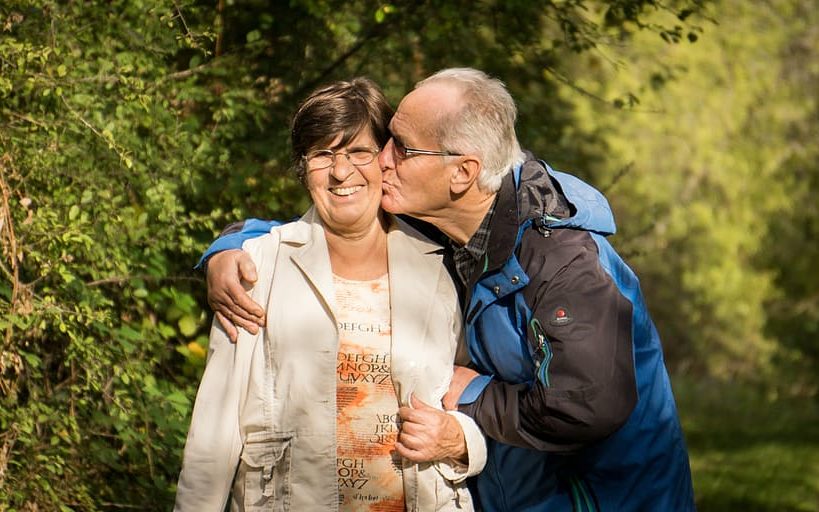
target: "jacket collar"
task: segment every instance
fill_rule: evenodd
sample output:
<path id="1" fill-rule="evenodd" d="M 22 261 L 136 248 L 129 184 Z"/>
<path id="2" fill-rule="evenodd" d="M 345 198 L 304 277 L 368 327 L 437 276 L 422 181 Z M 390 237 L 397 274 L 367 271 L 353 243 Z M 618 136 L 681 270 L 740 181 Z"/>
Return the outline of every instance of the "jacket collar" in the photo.
<path id="1" fill-rule="evenodd" d="M 526 160 L 521 166 L 518 186 L 515 182 L 514 171 L 510 170 L 503 179 L 498 195 L 496 210 L 490 228 L 490 236 L 487 251 L 487 271 L 499 269 L 509 258 L 515 249 L 519 228 L 525 221 L 547 215 L 564 218 L 570 215 L 570 209 L 564 196 L 557 191 L 545 167 L 530 153 L 526 151 Z"/>

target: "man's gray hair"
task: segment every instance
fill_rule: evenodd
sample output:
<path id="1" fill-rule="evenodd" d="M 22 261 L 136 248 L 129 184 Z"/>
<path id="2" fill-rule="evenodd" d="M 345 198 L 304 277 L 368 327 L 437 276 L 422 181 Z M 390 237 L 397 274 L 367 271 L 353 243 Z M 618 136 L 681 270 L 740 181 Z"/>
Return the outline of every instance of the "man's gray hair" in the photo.
<path id="1" fill-rule="evenodd" d="M 513 99 L 503 83 L 479 70 L 468 68 L 448 68 L 440 71 L 417 83 L 415 88 L 434 83 L 441 83 L 453 86 L 461 93 L 462 106 L 460 110 L 444 112 L 436 124 L 433 134 L 443 149 L 461 153 L 476 154 L 481 158 L 483 167 L 478 179 L 478 187 L 484 192 L 496 192 L 500 187 L 503 178 L 511 168 L 525 160 L 515 133 L 517 110 Z"/>

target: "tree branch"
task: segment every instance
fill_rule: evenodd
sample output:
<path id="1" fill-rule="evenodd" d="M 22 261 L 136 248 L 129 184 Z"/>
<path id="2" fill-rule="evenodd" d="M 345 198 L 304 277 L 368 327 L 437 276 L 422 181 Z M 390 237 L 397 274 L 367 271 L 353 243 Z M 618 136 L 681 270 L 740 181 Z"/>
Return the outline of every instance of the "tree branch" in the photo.
<path id="1" fill-rule="evenodd" d="M 0 160 L 0 191 L 2 194 L 2 215 L 5 220 L 0 227 L 0 241 L 7 242 L 8 246 L 7 250 L 9 257 L 11 269 L 12 289 L 10 308 L 12 312 L 15 310 L 20 287 L 19 275 L 17 242 L 15 234 L 13 220 L 9 203 L 10 192 L 5 177 L 6 166 L 10 165 L 11 157 L 6 153 Z M 5 332 L 4 343 L 4 347 L 9 346 L 12 337 L 13 327 L 10 322 Z M 5 231 L 5 237 L 1 236 Z"/>
<path id="2" fill-rule="evenodd" d="M 87 286 L 98 286 L 108 284 L 120 284 L 134 280 L 140 280 L 157 282 L 170 281 L 189 281 L 202 282 L 204 278 L 192 276 L 163 276 L 159 277 L 150 275 L 120 275 L 91 281 L 86 283 Z"/>

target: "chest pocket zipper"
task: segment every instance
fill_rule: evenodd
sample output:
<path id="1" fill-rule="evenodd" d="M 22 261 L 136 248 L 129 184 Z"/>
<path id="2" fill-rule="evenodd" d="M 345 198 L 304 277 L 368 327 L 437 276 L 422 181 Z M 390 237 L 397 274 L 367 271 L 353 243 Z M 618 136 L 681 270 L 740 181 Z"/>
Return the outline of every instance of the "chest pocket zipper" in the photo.
<path id="1" fill-rule="evenodd" d="M 539 321 L 534 317 L 530 322 L 530 324 L 536 345 L 534 352 L 534 359 L 537 377 L 540 382 L 546 387 L 550 387 L 549 375 L 548 370 L 553 354 L 550 344 Z"/>

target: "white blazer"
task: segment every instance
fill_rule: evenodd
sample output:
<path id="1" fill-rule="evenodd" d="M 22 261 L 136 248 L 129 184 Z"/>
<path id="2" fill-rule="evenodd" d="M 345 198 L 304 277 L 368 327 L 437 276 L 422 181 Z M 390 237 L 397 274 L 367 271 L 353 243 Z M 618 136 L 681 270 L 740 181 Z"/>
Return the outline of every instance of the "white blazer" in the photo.
<path id="1" fill-rule="evenodd" d="M 333 279 L 323 227 L 313 207 L 298 221 L 274 228 L 269 234 L 246 241 L 243 247 L 253 258 L 259 278 L 249 295 L 267 310 L 266 326 L 255 336 L 241 329 L 237 344 L 231 343 L 216 320 L 212 325 L 208 362 L 198 390 L 178 484 L 175 511 L 223 511 L 232 487 L 232 510 L 327 511 L 338 510 L 336 462 L 336 372 L 338 339 Z M 466 364 L 456 289 L 442 263 L 442 248 L 393 216 L 388 236 L 388 258 L 391 310 L 391 376 L 400 405 L 408 405 L 410 393 L 438 408 L 451 380 L 453 363 Z M 411 511 L 453 510 L 470 511 L 473 507 L 464 479 L 481 471 L 486 461 L 485 439 L 474 421 L 459 412 L 450 412 L 459 422 L 465 434 L 470 462 L 466 468 L 446 461 L 416 464 L 405 461 L 403 473 L 406 508 Z"/>

